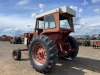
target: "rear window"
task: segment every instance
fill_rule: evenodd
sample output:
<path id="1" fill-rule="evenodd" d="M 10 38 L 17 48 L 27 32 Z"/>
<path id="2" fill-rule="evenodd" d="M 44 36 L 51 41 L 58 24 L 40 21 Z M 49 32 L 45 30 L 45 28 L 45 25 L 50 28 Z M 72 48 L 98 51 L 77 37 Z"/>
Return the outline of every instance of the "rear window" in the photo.
<path id="1" fill-rule="evenodd" d="M 70 27 L 69 23 L 67 19 L 63 20 L 60 20 L 60 28 L 66 28 L 70 29 Z"/>
<path id="2" fill-rule="evenodd" d="M 45 29 L 51 28 L 55 28 L 56 27 L 55 23 L 54 16 L 50 15 L 48 16 L 46 16 L 44 22 L 45 20 Z"/>

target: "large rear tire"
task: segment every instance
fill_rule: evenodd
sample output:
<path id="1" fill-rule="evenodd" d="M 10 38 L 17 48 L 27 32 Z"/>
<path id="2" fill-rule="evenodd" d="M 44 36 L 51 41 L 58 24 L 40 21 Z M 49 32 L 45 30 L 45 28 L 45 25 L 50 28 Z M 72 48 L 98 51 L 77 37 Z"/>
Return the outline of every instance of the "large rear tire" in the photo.
<path id="1" fill-rule="evenodd" d="M 36 71 L 43 73 L 47 73 L 51 71 L 51 70 L 54 66 L 55 65 L 58 58 L 58 53 L 57 48 L 55 44 L 51 38 L 47 36 L 43 35 L 39 35 L 41 36 L 38 36 L 32 40 L 31 45 L 30 43 L 29 54 L 30 60 L 33 67 Z"/>
<path id="2" fill-rule="evenodd" d="M 78 53 L 79 48 L 78 45 L 77 41 L 72 37 L 70 36 L 69 35 L 68 40 L 73 50 L 74 48 L 74 51 L 69 54 L 68 57 L 72 59 L 75 59 Z"/>

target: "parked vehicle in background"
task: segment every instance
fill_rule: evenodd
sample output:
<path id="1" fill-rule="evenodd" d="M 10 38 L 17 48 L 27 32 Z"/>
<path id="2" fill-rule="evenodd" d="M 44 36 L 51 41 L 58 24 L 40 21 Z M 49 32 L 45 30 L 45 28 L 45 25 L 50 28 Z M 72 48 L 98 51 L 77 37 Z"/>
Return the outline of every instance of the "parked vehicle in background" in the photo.
<path id="1" fill-rule="evenodd" d="M 91 45 L 90 40 L 90 36 L 88 35 L 77 35 L 79 36 L 75 36 L 75 38 L 79 45 L 88 46 L 90 46 Z"/>
<path id="2" fill-rule="evenodd" d="M 1 37 L 1 41 L 10 41 L 11 36 L 6 35 L 2 35 Z"/>
<path id="3" fill-rule="evenodd" d="M 12 44 L 22 44 L 22 38 L 20 37 L 11 37 L 10 42 Z"/>
<path id="4" fill-rule="evenodd" d="M 77 37 L 75 38 L 78 43 L 78 45 L 82 45 L 84 40 L 84 38 L 82 37 Z"/>
<path id="5" fill-rule="evenodd" d="M 90 44 L 91 44 L 89 39 L 84 39 L 83 43 L 81 44 L 84 46 L 90 46 Z"/>

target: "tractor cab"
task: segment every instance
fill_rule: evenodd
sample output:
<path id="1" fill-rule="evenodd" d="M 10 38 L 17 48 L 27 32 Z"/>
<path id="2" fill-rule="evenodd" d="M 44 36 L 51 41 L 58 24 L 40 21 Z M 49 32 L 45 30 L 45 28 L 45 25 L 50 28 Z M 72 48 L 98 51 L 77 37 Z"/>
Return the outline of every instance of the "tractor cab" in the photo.
<path id="1" fill-rule="evenodd" d="M 48 12 L 46 12 L 42 14 L 36 16 L 36 22 L 35 29 L 35 33 L 37 33 L 37 35 L 42 34 L 50 33 L 59 32 L 66 32 L 71 33 L 69 32 L 74 32 L 73 22 L 73 18 L 76 14 L 74 10 L 66 6 L 58 8 L 57 8 Z"/>

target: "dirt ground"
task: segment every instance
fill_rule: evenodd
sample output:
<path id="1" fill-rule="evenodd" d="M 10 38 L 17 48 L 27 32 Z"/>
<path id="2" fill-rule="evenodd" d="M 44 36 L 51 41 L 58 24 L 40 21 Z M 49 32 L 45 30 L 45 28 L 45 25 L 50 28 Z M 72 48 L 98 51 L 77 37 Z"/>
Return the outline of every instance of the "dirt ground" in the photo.
<path id="1" fill-rule="evenodd" d="M 22 44 L 11 44 L 8 42 L 0 42 L 0 75 L 100 75 L 100 49 L 94 49 L 91 47 L 86 47 L 80 46 L 79 53 L 76 59 L 72 61 L 68 60 L 62 60 L 60 59 L 57 63 L 55 67 L 51 72 L 52 73 L 46 74 L 42 74 L 35 71 L 30 64 L 30 60 L 29 62 L 28 58 L 29 60 L 28 56 L 28 52 L 22 52 L 22 59 L 19 61 L 17 61 L 13 60 L 12 55 L 12 50 L 18 48 L 24 48 L 26 47 Z"/>

